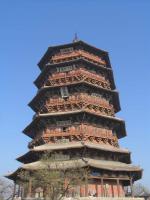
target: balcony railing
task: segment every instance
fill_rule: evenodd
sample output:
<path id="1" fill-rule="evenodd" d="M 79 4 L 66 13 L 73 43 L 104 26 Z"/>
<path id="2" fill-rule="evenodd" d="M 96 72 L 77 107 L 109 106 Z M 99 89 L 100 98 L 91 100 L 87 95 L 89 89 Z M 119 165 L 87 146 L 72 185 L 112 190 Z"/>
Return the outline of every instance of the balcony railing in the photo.
<path id="1" fill-rule="evenodd" d="M 79 110 L 83 109 L 88 111 L 94 113 L 102 115 L 114 116 L 114 109 L 112 105 L 105 99 L 99 97 L 91 96 L 88 95 L 83 93 L 81 93 L 77 95 L 72 95 L 67 98 L 68 99 L 58 98 L 56 99 L 52 98 L 48 99 L 42 107 L 41 105 L 40 112 L 40 113 L 65 112 L 70 111 Z"/>
<path id="2" fill-rule="evenodd" d="M 58 86 L 70 84 L 81 82 L 86 82 L 103 88 L 110 89 L 111 89 L 109 81 L 105 80 L 105 78 L 100 75 L 95 74 L 88 71 L 80 68 L 79 70 L 74 70 L 67 73 L 58 73 L 54 74 L 48 78 L 43 85 L 48 86 Z"/>
<path id="3" fill-rule="evenodd" d="M 57 63 L 66 61 L 75 59 L 79 58 L 83 58 L 82 57 L 94 63 L 102 65 L 105 67 L 106 63 L 103 59 L 98 56 L 95 55 L 87 52 L 83 50 L 74 50 L 74 51 L 66 53 L 60 53 L 53 56 L 52 57 L 50 61 L 52 63 Z"/>
<path id="4" fill-rule="evenodd" d="M 103 129 L 104 130 L 99 130 L 99 134 L 98 131 L 98 129 L 95 133 L 93 128 L 89 127 L 86 128 L 85 126 L 81 127 L 78 127 L 78 129 L 72 127 L 65 131 L 59 130 L 61 131 L 53 130 L 48 130 L 45 134 L 44 132 L 44 137 L 57 136 L 55 137 L 65 135 L 65 136 L 74 135 L 79 135 L 95 137 L 100 137 L 104 139 L 109 139 L 113 140 L 117 138 L 112 134 L 112 131 L 108 131 L 107 129 L 107 131 Z M 102 131 L 104 132 L 101 132 Z"/>
<path id="5" fill-rule="evenodd" d="M 47 105 L 59 104 L 68 103 L 68 102 L 72 103 L 81 102 L 79 101 L 84 102 L 85 102 L 85 101 L 91 104 L 95 104 L 98 105 L 96 104 L 103 106 L 105 108 L 112 109 L 113 107 L 109 102 L 109 101 L 103 98 L 94 96 L 90 96 L 84 93 L 80 93 L 76 95 L 72 95 L 67 98 L 69 99 L 57 98 L 58 99 L 52 98 L 48 99 L 46 102 Z"/>
<path id="6" fill-rule="evenodd" d="M 113 146 L 118 147 L 118 140 L 116 136 L 114 134 L 113 136 L 112 130 L 108 130 L 103 128 L 98 128 L 87 125 L 83 125 L 83 124 L 76 127 L 74 126 L 58 128 L 57 127 L 54 129 L 47 129 L 44 131 L 43 132 L 41 136 L 39 136 L 29 143 L 29 146 L 30 148 L 34 146 L 39 145 L 41 141 L 44 141 L 45 143 L 54 142 L 60 141 L 61 137 L 63 139 L 61 140 L 68 139 L 69 142 L 73 141 L 81 141 L 81 140 L 94 142 L 99 143 L 108 144 Z"/>
<path id="7" fill-rule="evenodd" d="M 111 130 L 108 130 L 100 128 L 96 128 L 96 129 L 90 126 L 85 125 L 81 125 L 77 128 L 73 127 L 70 127 L 64 130 L 65 129 L 61 129 L 57 130 L 58 129 L 52 130 L 46 130 L 42 137 L 44 141 L 49 142 L 50 139 L 51 141 L 51 138 L 55 138 L 56 142 L 57 140 L 57 138 L 62 138 L 60 137 L 67 138 L 72 138 L 73 141 L 76 138 L 80 140 L 88 140 L 92 142 L 95 142 L 93 141 L 100 143 L 109 144 L 114 146 L 118 146 L 118 141 L 117 137 L 113 135 Z"/>

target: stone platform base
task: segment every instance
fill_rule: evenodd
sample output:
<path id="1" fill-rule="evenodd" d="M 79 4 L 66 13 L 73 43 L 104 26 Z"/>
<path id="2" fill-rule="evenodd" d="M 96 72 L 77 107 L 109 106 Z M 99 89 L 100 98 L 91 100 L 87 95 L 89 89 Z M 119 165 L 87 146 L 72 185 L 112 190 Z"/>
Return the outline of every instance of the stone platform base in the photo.
<path id="1" fill-rule="evenodd" d="M 69 198 L 65 198 L 62 200 L 144 200 L 144 198 L 140 198 L 128 197 L 71 197 Z M 15 198 L 14 200 L 45 200 L 42 198 L 21 198 L 23 199 L 19 198 Z"/>
<path id="2" fill-rule="evenodd" d="M 140 198 L 128 197 L 75 197 L 73 198 L 66 198 L 63 200 L 144 200 L 144 198 Z"/>

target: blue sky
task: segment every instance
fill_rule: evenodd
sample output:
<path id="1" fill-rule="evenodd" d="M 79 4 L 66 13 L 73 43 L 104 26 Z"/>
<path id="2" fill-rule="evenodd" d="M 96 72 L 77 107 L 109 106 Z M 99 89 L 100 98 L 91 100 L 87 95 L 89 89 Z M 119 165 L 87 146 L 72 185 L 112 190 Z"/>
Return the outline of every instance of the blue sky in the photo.
<path id="1" fill-rule="evenodd" d="M 78 0 L 74 1 L 66 0 L 43 0 L 28 0 L 24 1 L 16 0 L 12 1 L 4 0 L 0 0 L 0 63 L 1 75 L 0 82 L 1 88 L 0 129 L 1 133 L 0 148 L 0 174 L 2 175 L 17 168 L 21 164 L 14 159 L 27 151 L 27 144 L 31 140 L 20 132 L 31 122 L 32 118 L 33 112 L 27 105 L 29 101 L 33 98 L 37 91 L 33 83 L 40 72 L 36 65 L 46 50 L 48 46 L 71 42 L 76 31 L 80 39 L 100 48 L 109 51 L 117 87 L 120 97 L 122 111 L 116 115 L 125 119 L 128 136 L 120 141 L 121 146 L 129 148 L 132 152 L 132 157 L 133 163 L 139 165 L 144 169 L 144 173 L 142 182 L 150 188 L 150 161 L 149 157 L 150 147 L 150 92 L 149 88 L 150 82 L 150 14 L 150 0 L 129 0 L 123 1 L 117 0 L 113 1 L 107 0 Z"/>

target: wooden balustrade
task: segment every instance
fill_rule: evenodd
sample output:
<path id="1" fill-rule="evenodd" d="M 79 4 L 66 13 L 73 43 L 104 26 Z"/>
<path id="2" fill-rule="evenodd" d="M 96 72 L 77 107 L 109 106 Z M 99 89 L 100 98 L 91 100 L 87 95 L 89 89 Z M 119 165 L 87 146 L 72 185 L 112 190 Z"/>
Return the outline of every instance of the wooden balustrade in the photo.
<path id="1" fill-rule="evenodd" d="M 98 97 L 94 96 L 91 96 L 84 93 L 80 93 L 76 95 L 72 95 L 67 98 L 69 99 L 57 98 L 48 98 L 50 99 L 46 100 L 46 104 L 48 105 L 59 104 L 57 105 L 62 104 L 66 104 L 64 103 L 68 104 L 68 102 L 70 103 L 74 103 L 83 102 L 81 101 L 85 102 L 85 101 L 91 104 L 98 104 L 104 107 L 105 108 L 112 109 L 113 107 L 109 102 L 109 101 L 103 98 Z"/>
<path id="2" fill-rule="evenodd" d="M 106 144 L 110 144 L 114 146 L 118 146 L 118 141 L 116 137 L 116 136 L 113 135 L 111 130 L 104 129 L 100 128 L 95 128 L 90 126 L 84 125 L 80 125 L 80 126 L 76 128 L 74 127 L 70 127 L 67 129 L 65 129 L 65 131 L 61 129 L 57 130 L 56 128 L 55 130 L 47 129 L 43 135 L 42 138 L 48 142 L 50 138 L 65 137 L 80 136 L 80 139 L 84 140 L 88 140 L 93 141 L 102 142 Z M 79 137 L 77 137 L 78 138 L 79 140 Z"/>
<path id="3" fill-rule="evenodd" d="M 31 142 L 30 141 L 29 147 L 33 147 L 34 146 L 39 145 L 40 142 L 43 141 L 46 143 L 52 142 L 53 143 L 55 141 L 60 140 L 60 138 L 64 138 L 62 139 L 68 138 L 70 142 L 73 141 L 81 141 L 81 140 L 94 142 L 99 143 L 108 144 L 113 146 L 118 147 L 118 140 L 116 136 L 114 134 L 113 136 L 112 130 L 107 129 L 98 127 L 94 127 L 89 125 L 82 124 L 77 127 L 73 126 L 65 127 L 58 127 L 54 129 L 50 128 L 45 130 L 40 137 L 36 138 Z"/>
<path id="4" fill-rule="evenodd" d="M 83 74 L 89 76 L 91 76 L 91 73 L 93 77 L 98 79 L 102 81 L 105 81 L 105 77 L 100 75 L 98 75 L 86 70 L 86 69 L 81 68 L 77 70 L 73 70 L 66 73 L 65 72 L 61 72 L 52 74 L 53 79 L 54 78 L 59 78 L 57 77 L 62 78 L 66 77 L 64 76 L 73 75 L 78 75 Z"/>
<path id="5" fill-rule="evenodd" d="M 45 83 L 43 83 L 43 86 L 56 86 L 69 84 L 81 82 L 82 81 L 87 82 L 94 85 L 102 87 L 107 89 L 111 89 L 109 81 L 106 81 L 104 77 L 103 76 L 92 73 L 84 69 L 80 68 L 80 69 L 68 72 L 69 73 L 57 73 L 50 76 L 49 76 L 48 80 L 45 81 Z"/>
<path id="6" fill-rule="evenodd" d="M 82 58 L 82 57 L 92 62 L 103 65 L 104 67 L 106 66 L 106 62 L 103 60 L 102 59 L 102 58 L 93 54 L 87 52 L 83 50 L 74 50 L 74 51 L 66 53 L 59 53 L 53 56 L 52 57 L 50 61 L 50 62 L 54 63 L 63 62 L 69 60 L 80 58 Z"/>
<path id="7" fill-rule="evenodd" d="M 45 133 L 42 135 L 47 136 L 53 135 L 56 136 L 62 135 L 62 132 L 66 133 L 64 134 L 67 135 L 80 135 L 78 134 L 82 135 L 82 134 L 84 135 L 99 136 L 106 139 L 106 138 L 113 139 L 116 137 L 113 135 L 111 130 L 108 130 L 100 128 L 93 128 L 92 126 L 82 125 L 77 128 L 73 127 L 69 127 L 66 131 L 62 131 L 62 129 L 56 130 L 58 129 L 47 129 Z"/>
<path id="8" fill-rule="evenodd" d="M 90 96 L 86 94 L 81 93 L 76 96 L 74 95 L 68 97 L 68 99 L 59 98 L 57 99 L 51 98 L 47 100 L 46 101 L 44 105 L 40 108 L 40 113 L 45 113 L 60 112 L 64 112 L 78 110 L 85 109 L 83 110 L 103 115 L 114 116 L 114 110 L 112 105 L 106 100 L 99 97 Z"/>

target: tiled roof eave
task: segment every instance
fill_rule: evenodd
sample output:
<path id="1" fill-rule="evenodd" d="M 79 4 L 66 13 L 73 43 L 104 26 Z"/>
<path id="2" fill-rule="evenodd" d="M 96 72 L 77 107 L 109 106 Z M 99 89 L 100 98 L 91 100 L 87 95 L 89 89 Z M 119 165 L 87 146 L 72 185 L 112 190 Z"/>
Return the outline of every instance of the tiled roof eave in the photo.
<path id="1" fill-rule="evenodd" d="M 23 166 L 19 168 L 14 172 L 6 176 L 8 178 L 15 177 L 20 170 L 27 170 L 32 171 L 42 169 L 46 169 L 47 167 L 52 170 L 55 169 L 66 169 L 78 167 L 84 167 L 88 166 L 93 167 L 99 169 L 107 170 L 112 171 L 116 171 L 116 172 L 120 171 L 138 173 L 140 178 L 143 170 L 140 167 L 134 166 L 130 164 L 126 164 L 121 162 L 114 161 L 98 160 L 94 159 L 82 158 L 83 159 L 69 160 L 63 161 L 47 162 L 37 161 L 32 163 L 21 165 Z"/>
<path id="2" fill-rule="evenodd" d="M 34 153 L 39 152 L 49 151 L 62 150 L 78 148 L 82 148 L 86 147 L 88 148 L 95 149 L 108 152 L 120 153 L 128 155 L 130 154 L 130 151 L 128 149 L 124 149 L 115 147 L 108 145 L 97 144 L 89 142 L 69 142 L 71 143 L 57 144 L 44 144 L 39 146 L 35 146 L 35 147 L 25 154 L 21 156 L 16 159 L 17 160 L 21 162 L 27 157 L 30 156 L 34 155 Z"/>

